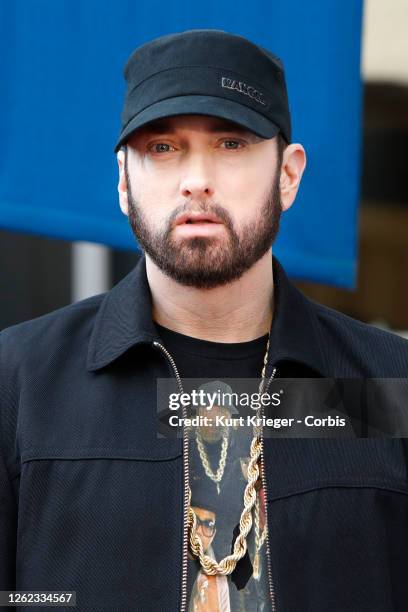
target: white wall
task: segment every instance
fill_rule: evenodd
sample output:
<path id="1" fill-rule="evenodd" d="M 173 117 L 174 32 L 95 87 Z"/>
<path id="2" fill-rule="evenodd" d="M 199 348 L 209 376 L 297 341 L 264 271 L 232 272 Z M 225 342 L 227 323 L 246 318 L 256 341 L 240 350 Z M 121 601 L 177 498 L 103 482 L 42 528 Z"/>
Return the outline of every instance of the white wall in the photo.
<path id="1" fill-rule="evenodd" d="M 362 58 L 362 72 L 364 80 L 389 81 L 400 83 L 408 83 L 408 0 L 365 0 Z"/>

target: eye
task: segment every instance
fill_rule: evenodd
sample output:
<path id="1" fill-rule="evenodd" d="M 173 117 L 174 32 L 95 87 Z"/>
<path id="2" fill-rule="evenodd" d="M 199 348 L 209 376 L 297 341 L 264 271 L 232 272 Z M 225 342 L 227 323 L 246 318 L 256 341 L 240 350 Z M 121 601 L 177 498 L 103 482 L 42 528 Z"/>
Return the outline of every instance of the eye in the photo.
<path id="1" fill-rule="evenodd" d="M 164 143 L 158 142 L 160 143 L 154 143 L 148 147 L 149 151 L 150 151 L 154 153 L 165 153 L 169 152 L 175 148 L 171 145 L 167 143 L 162 142 Z"/>
<path id="2" fill-rule="evenodd" d="M 226 146 L 222 147 L 228 150 L 236 150 L 240 148 L 243 144 L 242 141 L 238 140 L 228 139 L 229 140 L 224 140 L 221 144 Z"/>

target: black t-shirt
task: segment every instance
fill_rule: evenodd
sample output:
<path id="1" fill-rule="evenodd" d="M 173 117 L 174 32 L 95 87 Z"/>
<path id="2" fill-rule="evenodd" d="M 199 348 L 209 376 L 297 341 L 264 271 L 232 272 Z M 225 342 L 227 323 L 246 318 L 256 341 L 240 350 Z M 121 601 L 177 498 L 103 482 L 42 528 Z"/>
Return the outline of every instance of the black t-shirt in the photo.
<path id="1" fill-rule="evenodd" d="M 192 495 L 192 504 L 201 519 L 208 522 L 200 527 L 199 537 L 207 529 L 207 540 L 202 539 L 204 545 L 210 543 L 205 553 L 219 561 L 230 553 L 236 536 L 240 516 L 243 509 L 243 495 L 246 484 L 245 465 L 248 459 L 253 433 L 251 427 L 237 428 L 228 427 L 223 434 L 208 435 L 208 428 L 197 428 L 195 434 L 190 438 L 189 451 L 189 478 Z M 238 563 L 235 572 L 226 578 L 204 575 L 200 569 L 200 563 L 190 555 L 188 570 L 188 586 L 189 608 L 191 612 L 198 603 L 198 610 L 211 610 L 256 612 L 269 609 L 266 559 L 264 498 L 262 490 L 257 502 L 257 508 L 253 510 L 253 526 L 247 539 L 248 555 Z M 157 329 L 164 345 L 173 357 L 181 378 L 208 379 L 225 385 L 232 379 L 250 378 L 255 380 L 257 390 L 261 377 L 268 334 L 251 341 L 235 343 L 222 343 L 193 338 L 173 331 L 156 324 Z M 215 522 L 216 532 L 211 536 L 211 522 Z M 224 455 L 225 466 L 222 470 L 221 460 Z M 256 568 L 254 577 L 253 568 L 254 564 Z"/>
<path id="2" fill-rule="evenodd" d="M 235 343 L 222 343 L 208 341 L 187 336 L 161 326 L 155 323 L 164 345 L 174 357 L 178 370 L 182 378 L 211 378 L 215 379 L 232 378 L 256 378 L 260 377 L 263 365 L 263 360 L 266 349 L 268 334 L 251 341 Z"/>

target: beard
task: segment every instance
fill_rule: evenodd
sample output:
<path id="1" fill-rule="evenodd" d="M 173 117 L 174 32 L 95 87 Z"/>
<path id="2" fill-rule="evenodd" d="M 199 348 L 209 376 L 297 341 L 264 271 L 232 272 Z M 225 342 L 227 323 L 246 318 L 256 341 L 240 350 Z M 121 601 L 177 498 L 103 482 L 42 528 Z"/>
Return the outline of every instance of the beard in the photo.
<path id="1" fill-rule="evenodd" d="M 222 237 L 202 237 L 174 239 L 172 232 L 172 225 L 176 217 L 192 209 L 188 203 L 176 208 L 167 219 L 163 230 L 154 230 L 149 224 L 146 216 L 132 195 L 130 179 L 125 159 L 128 200 L 128 216 L 133 233 L 141 247 L 164 274 L 183 285 L 201 289 L 209 289 L 219 287 L 238 279 L 269 251 L 278 234 L 282 210 L 279 185 L 279 171 L 275 176 L 271 187 L 258 214 L 244 225 L 238 232 L 228 211 L 219 205 L 202 202 L 194 206 L 194 211 L 205 213 L 214 213 L 225 225 Z"/>

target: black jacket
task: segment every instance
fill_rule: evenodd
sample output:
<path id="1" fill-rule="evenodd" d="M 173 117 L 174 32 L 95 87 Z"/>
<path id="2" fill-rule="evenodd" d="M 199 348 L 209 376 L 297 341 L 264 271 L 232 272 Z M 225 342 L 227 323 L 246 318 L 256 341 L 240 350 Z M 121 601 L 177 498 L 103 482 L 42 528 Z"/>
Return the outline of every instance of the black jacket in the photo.
<path id="1" fill-rule="evenodd" d="M 76 590 L 78 610 L 156 611 L 175 612 L 182 606 L 183 510 L 184 488 L 182 439 L 158 439 L 156 420 L 156 379 L 173 373 L 165 354 L 152 342 L 160 340 L 151 318 L 151 303 L 143 256 L 132 272 L 108 293 L 92 297 L 36 319 L 6 329 L 1 333 L 0 420 L 0 590 Z M 281 439 L 265 439 L 265 457 L 272 574 L 277 612 L 405 611 L 408 607 L 408 490 L 407 467 L 408 447 L 405 439 Z M 268 373 L 286 363 L 305 367 L 324 377 L 352 378 L 408 376 L 408 342 L 310 301 L 291 284 L 274 256 L 275 306 Z"/>

